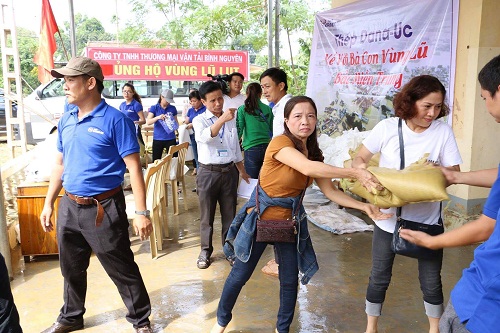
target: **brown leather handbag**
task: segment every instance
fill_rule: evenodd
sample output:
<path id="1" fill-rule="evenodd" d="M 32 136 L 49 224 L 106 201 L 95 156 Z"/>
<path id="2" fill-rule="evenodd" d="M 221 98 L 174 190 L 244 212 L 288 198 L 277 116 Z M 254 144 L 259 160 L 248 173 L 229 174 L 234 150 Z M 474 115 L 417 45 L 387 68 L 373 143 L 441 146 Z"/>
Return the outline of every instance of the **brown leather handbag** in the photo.
<path id="1" fill-rule="evenodd" d="M 260 218 L 259 201 L 258 195 L 260 184 L 260 180 L 259 178 L 256 191 L 256 211 L 257 215 L 256 232 L 256 241 L 269 243 L 284 242 L 293 243 L 296 241 L 297 233 L 297 216 L 302 203 L 303 198 L 305 194 L 305 189 L 302 191 L 299 203 L 292 215 L 292 219 L 280 220 L 263 220 Z M 309 176 L 306 181 L 306 188 L 309 181 Z"/>

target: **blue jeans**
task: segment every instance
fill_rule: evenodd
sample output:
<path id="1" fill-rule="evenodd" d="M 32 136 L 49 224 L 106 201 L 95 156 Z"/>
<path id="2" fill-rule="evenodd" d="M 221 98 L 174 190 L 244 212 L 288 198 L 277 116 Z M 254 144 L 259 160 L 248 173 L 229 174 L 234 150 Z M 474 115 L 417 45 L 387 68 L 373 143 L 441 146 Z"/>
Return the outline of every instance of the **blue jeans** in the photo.
<path id="1" fill-rule="evenodd" d="M 194 157 L 194 161 L 193 165 L 197 170 L 198 162 L 198 156 L 197 143 L 195 139 L 195 134 L 190 134 L 191 147 L 192 147 Z"/>
<path id="2" fill-rule="evenodd" d="M 384 231 L 375 225 L 372 243 L 372 269 L 366 295 L 366 300 L 371 303 L 375 303 L 371 307 L 367 307 L 367 314 L 374 316 L 380 315 L 381 306 L 385 299 L 387 289 L 390 283 L 392 274 L 392 270 L 395 254 L 391 249 L 392 233 Z M 442 306 L 444 299 L 442 289 L 441 277 L 442 259 L 443 257 L 442 252 L 434 258 L 429 260 L 418 259 L 418 265 L 420 286 L 423 293 L 423 298 L 426 303 L 426 310 L 429 316 L 430 313 L 442 312 Z M 379 305 L 377 310 L 375 305 Z M 433 306 L 437 309 L 431 309 Z"/>
<path id="3" fill-rule="evenodd" d="M 277 329 L 279 333 L 289 332 L 289 328 L 293 319 L 298 290 L 298 271 L 296 243 L 276 243 L 274 244 L 280 264 L 279 269 L 280 293 L 280 306 L 277 318 Z M 251 276 L 259 260 L 267 245 L 267 243 L 254 242 L 251 254 L 248 262 L 244 263 L 237 258 L 232 269 L 226 280 L 218 307 L 217 316 L 218 325 L 227 326 L 232 318 L 232 311 L 241 290 Z"/>
<path id="4" fill-rule="evenodd" d="M 244 164 L 246 173 L 253 179 L 257 179 L 264 160 L 264 156 L 268 145 L 266 142 L 266 144 L 262 144 L 254 146 L 245 150 L 244 153 Z"/>

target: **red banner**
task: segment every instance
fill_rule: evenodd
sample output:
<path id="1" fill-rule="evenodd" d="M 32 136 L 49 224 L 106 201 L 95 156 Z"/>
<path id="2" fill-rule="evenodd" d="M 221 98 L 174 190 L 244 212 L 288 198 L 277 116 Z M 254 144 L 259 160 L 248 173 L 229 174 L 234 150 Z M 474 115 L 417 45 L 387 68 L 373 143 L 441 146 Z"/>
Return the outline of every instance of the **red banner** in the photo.
<path id="1" fill-rule="evenodd" d="M 95 60 L 100 63 L 106 80 L 188 80 L 192 81 L 201 80 L 208 80 L 207 75 L 229 74 L 236 72 L 243 74 L 245 78 L 249 79 L 249 60 L 247 51 L 217 50 L 200 50 L 166 49 L 98 47 L 86 47 L 86 56 Z"/>

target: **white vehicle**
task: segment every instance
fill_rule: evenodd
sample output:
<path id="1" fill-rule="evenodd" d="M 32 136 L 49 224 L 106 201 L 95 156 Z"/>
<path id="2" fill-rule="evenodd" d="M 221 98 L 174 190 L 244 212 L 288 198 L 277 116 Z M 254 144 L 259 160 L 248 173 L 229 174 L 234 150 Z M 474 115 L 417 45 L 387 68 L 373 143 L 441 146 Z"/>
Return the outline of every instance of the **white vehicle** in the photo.
<path id="1" fill-rule="evenodd" d="M 31 126 L 31 134 L 27 133 L 28 143 L 35 143 L 45 139 L 57 124 L 64 111 L 65 99 L 66 99 L 63 87 L 64 83 L 63 79 L 56 78 L 46 83 L 41 85 L 28 96 L 24 98 L 25 114 L 25 120 L 27 124 L 27 132 Z M 131 82 L 141 97 L 144 111 L 147 112 L 151 106 L 157 103 L 160 93 L 165 89 L 172 89 L 174 93 L 174 105 L 178 109 L 179 117 L 188 105 L 188 96 L 190 88 L 198 88 L 202 81 L 147 81 L 143 80 L 125 81 L 109 81 L 105 80 L 104 83 L 105 88 L 102 94 L 107 103 L 119 109 L 120 104 L 124 101 L 121 91 L 124 83 Z"/>

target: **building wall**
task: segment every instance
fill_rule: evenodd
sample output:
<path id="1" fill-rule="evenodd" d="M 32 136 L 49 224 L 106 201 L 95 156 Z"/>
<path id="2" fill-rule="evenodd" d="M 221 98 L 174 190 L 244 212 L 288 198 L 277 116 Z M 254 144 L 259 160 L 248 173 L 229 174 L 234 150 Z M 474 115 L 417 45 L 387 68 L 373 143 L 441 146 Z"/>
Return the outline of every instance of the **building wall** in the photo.
<path id="1" fill-rule="evenodd" d="M 500 154 L 500 146 L 494 139 L 498 130 L 498 125 L 487 112 L 483 101 L 480 95 L 480 86 L 477 80 L 477 75 L 481 68 L 492 58 L 500 53 L 500 22 L 498 18 L 500 8 L 496 0 L 460 0 L 460 7 L 458 33 L 457 56 L 453 124 L 453 128 L 464 163 L 461 166 L 462 171 L 476 170 L 498 166 Z M 481 212 L 483 203 L 489 192 L 487 189 L 462 185 L 457 185 L 448 188 L 452 199 L 452 209 L 461 213 L 473 215 Z"/>
<path id="2" fill-rule="evenodd" d="M 477 81 L 477 75 L 481 68 L 492 58 L 500 53 L 500 7 L 497 0 L 460 0 L 456 69 L 452 126 L 459 146 L 463 161 L 461 167 L 462 171 L 476 170 L 497 167 L 500 160 L 500 144 L 495 140 L 500 125 L 496 123 L 486 110 L 484 103 L 480 95 L 480 87 Z M 462 185 L 453 185 L 448 188 L 451 200 L 450 209 L 460 214 L 475 215 L 481 212 L 483 204 L 489 192 L 487 189 Z M 351 0 L 332 0 L 332 9 L 357 1 Z"/>

